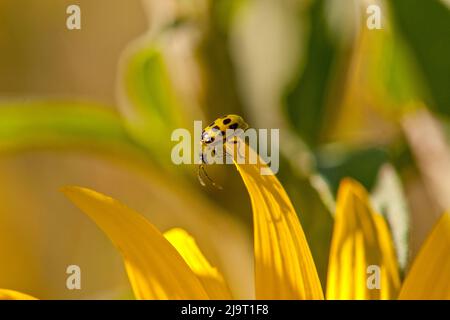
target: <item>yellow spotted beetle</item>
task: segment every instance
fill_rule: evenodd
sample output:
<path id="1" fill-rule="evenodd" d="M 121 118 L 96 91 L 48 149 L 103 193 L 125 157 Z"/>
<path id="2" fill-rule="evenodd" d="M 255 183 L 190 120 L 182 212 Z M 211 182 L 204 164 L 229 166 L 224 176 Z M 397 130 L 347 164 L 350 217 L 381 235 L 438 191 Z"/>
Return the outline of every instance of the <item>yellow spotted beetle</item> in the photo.
<path id="1" fill-rule="evenodd" d="M 245 122 L 241 116 L 230 114 L 217 119 L 209 125 L 203 129 L 201 137 L 201 143 L 202 147 L 213 147 L 217 144 L 221 142 L 223 144 L 226 142 L 230 142 L 237 143 L 237 140 L 235 138 L 235 134 L 230 134 L 226 136 L 228 130 L 236 130 L 240 129 L 244 131 L 248 128 L 248 124 Z M 207 164 L 202 151 L 201 156 L 201 163 L 198 169 L 198 178 L 201 184 L 204 186 L 206 185 L 200 173 L 203 172 L 204 176 L 208 179 L 213 186 L 219 189 L 223 189 L 219 185 L 214 182 L 208 175 L 205 169 L 204 165 Z M 213 149 L 213 155 L 215 152 Z"/>

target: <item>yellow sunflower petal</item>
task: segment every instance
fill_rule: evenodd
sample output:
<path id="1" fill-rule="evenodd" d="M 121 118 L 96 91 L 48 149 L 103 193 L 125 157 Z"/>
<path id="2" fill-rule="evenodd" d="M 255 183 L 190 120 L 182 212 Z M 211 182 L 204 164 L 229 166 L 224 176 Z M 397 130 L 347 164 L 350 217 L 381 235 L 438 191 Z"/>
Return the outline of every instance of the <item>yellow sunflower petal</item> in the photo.
<path id="1" fill-rule="evenodd" d="M 387 225 L 382 216 L 374 213 L 370 205 L 368 195 L 363 186 L 350 179 L 344 179 L 339 188 L 334 227 L 330 253 L 327 283 L 327 299 L 389 299 L 396 298 L 400 284 L 397 262 L 390 233 Z"/>
<path id="2" fill-rule="evenodd" d="M 114 199 L 88 189 L 77 187 L 66 187 L 62 190 L 69 199 L 95 222 L 106 234 L 122 254 L 130 281 L 134 292 L 137 299 L 207 299 L 208 297 L 201 283 L 180 255 L 155 227 L 142 216 Z"/>
<path id="3" fill-rule="evenodd" d="M 0 300 L 37 300 L 36 298 L 31 296 L 17 291 L 4 289 L 0 289 Z"/>
<path id="4" fill-rule="evenodd" d="M 164 233 L 165 238 L 173 245 L 199 279 L 211 299 L 232 299 L 230 291 L 221 273 L 209 263 L 200 250 L 193 237 L 188 234 L 185 230 L 178 228 L 174 228 Z"/>
<path id="5" fill-rule="evenodd" d="M 383 264 L 381 267 L 381 285 L 380 298 L 384 300 L 393 299 L 397 297 L 401 284 L 398 261 L 394 246 L 394 242 L 388 225 L 384 217 L 379 214 L 374 213 L 373 216 L 375 223 L 381 252 L 383 257 Z"/>
<path id="6" fill-rule="evenodd" d="M 323 299 L 323 293 L 314 262 L 299 220 L 290 200 L 284 189 L 275 175 L 261 175 L 261 169 L 270 170 L 253 150 L 244 143 L 239 143 L 239 153 L 248 155 L 247 160 L 258 159 L 258 164 L 239 164 L 235 161 L 236 166 L 244 182 L 249 193 L 253 210 L 254 236 L 255 282 L 255 293 L 257 299 Z M 233 154 L 232 147 L 227 143 L 228 153 Z"/>
<path id="7" fill-rule="evenodd" d="M 450 300 L 450 213 L 445 213 L 439 220 L 421 248 L 405 280 L 399 295 L 399 299 L 433 299 Z"/>

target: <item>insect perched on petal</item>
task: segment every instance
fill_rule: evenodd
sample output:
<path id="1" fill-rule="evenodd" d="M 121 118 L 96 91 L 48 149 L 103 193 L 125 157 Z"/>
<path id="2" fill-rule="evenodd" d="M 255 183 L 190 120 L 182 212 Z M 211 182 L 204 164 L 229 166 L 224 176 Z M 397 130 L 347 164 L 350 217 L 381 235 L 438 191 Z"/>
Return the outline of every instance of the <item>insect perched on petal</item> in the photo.
<path id="1" fill-rule="evenodd" d="M 198 179 L 203 186 L 206 186 L 202 174 L 209 181 L 211 185 L 219 189 L 222 189 L 220 185 L 216 184 L 208 175 L 205 169 L 205 165 L 208 164 L 205 156 L 203 152 L 203 148 L 212 148 L 212 155 L 216 156 L 216 148 L 218 145 L 223 146 L 225 142 L 237 143 L 237 139 L 234 132 L 239 129 L 244 131 L 248 128 L 248 124 L 244 121 L 242 117 L 238 115 L 227 115 L 217 119 L 205 128 L 202 132 L 201 139 L 202 151 L 200 156 L 201 160 L 198 170 Z M 229 133 L 231 129 L 233 132 Z"/>

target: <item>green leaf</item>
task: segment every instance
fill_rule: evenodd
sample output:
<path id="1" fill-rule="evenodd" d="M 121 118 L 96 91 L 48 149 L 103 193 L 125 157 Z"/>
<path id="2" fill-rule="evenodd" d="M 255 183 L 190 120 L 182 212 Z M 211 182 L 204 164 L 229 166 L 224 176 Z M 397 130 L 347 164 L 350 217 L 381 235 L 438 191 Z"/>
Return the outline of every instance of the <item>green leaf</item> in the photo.
<path id="1" fill-rule="evenodd" d="M 377 173 L 382 165 L 389 160 L 388 152 L 382 148 L 374 147 L 370 147 L 362 149 L 354 149 L 338 144 L 321 148 L 317 155 L 317 167 L 318 171 L 328 182 L 334 194 L 336 194 L 340 181 L 346 177 L 350 177 L 360 182 L 367 190 L 371 190 L 374 185 L 377 178 Z"/>
<path id="2" fill-rule="evenodd" d="M 358 93 L 364 91 L 368 101 L 381 113 L 393 119 L 397 119 L 403 115 L 403 111 L 411 107 L 411 102 L 416 101 L 424 96 L 423 84 L 411 53 L 397 29 L 391 23 L 392 17 L 387 13 L 384 19 L 386 20 L 385 24 L 389 26 L 381 30 L 369 30 L 364 28 L 360 29 L 359 44 L 354 50 L 356 55 L 353 59 L 357 62 L 354 67 L 355 79 L 357 79 L 353 85 L 358 87 L 350 89 Z"/>
<path id="3" fill-rule="evenodd" d="M 441 1 L 433 0 L 424 1 L 422 0 L 396 0 L 389 2 L 391 6 L 398 28 L 409 47 L 419 67 L 432 98 L 429 104 L 446 115 L 450 115 L 450 40 L 450 10 Z"/>
<path id="4" fill-rule="evenodd" d="M 136 153 L 142 153 L 143 149 L 131 140 L 127 134 L 118 115 L 110 109 L 93 104 L 70 102 L 13 102 L 0 104 L 0 152 L 7 152 L 26 149 L 41 148 L 71 148 L 75 146 L 93 150 L 100 149 L 123 153 L 125 150 Z"/>
<path id="5" fill-rule="evenodd" d="M 204 33 L 198 46 L 199 66 L 202 70 L 203 77 L 204 99 L 203 112 L 210 118 L 215 118 L 227 114 L 239 114 L 245 116 L 238 88 L 237 76 L 234 63 L 230 53 L 230 34 L 234 17 L 245 5 L 246 1 L 240 0 L 220 0 L 218 1 L 211 1 L 209 10 L 205 19 L 207 23 L 204 27 Z"/>
<path id="6" fill-rule="evenodd" d="M 413 62 L 404 45 L 398 35 L 390 33 L 384 32 L 379 36 L 383 39 L 377 44 L 379 47 L 379 53 L 374 59 L 375 61 L 368 61 L 368 72 L 373 77 L 369 80 L 375 88 L 383 92 L 386 98 L 389 97 L 391 100 L 388 106 L 396 108 L 403 107 L 409 102 L 423 95 Z"/>
<path id="7" fill-rule="evenodd" d="M 332 40 L 325 17 L 325 4 L 323 0 L 316 0 L 310 9 L 310 19 L 311 21 L 309 39 L 309 43 L 307 44 L 306 61 L 303 71 L 288 93 L 286 99 L 286 105 L 288 117 L 299 135 L 302 137 L 304 141 L 310 145 L 314 145 L 318 143 L 323 123 L 327 101 L 328 94 L 333 71 L 333 65 L 337 57 L 338 52 L 336 44 Z"/>
<path id="8" fill-rule="evenodd" d="M 132 136 L 149 150 L 153 158 L 161 163 L 167 163 L 167 159 L 170 159 L 171 141 L 171 134 L 173 130 L 182 126 L 182 109 L 176 95 L 171 81 L 168 72 L 162 50 L 157 41 L 144 37 L 138 42 L 132 44 L 123 59 L 119 79 L 119 103 L 127 128 Z"/>
<path id="9" fill-rule="evenodd" d="M 408 260 L 409 248 L 408 244 L 409 236 L 409 218 L 410 216 L 406 200 L 400 179 L 395 170 L 390 164 L 385 164 L 378 173 L 377 181 L 371 196 L 373 205 L 377 212 L 381 213 L 387 220 L 390 227 L 400 268 L 404 271 Z"/>

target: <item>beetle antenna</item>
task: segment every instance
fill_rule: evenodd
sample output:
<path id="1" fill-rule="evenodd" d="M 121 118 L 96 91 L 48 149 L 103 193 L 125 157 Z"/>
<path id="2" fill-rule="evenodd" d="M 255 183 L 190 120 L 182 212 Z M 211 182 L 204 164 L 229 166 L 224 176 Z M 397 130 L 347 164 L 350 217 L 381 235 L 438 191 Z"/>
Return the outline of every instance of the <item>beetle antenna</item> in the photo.
<path id="1" fill-rule="evenodd" d="M 197 177 L 200 183 L 203 187 L 206 187 L 206 185 L 202 177 L 201 176 L 201 169 L 203 165 L 202 164 L 198 166 L 198 170 Z"/>
<path id="2" fill-rule="evenodd" d="M 220 185 L 216 183 L 211 179 L 207 173 L 205 168 L 203 164 L 202 164 L 200 165 L 199 166 L 198 177 L 201 184 L 204 186 L 206 185 L 202 177 L 201 176 L 200 171 L 204 172 L 203 173 L 203 174 L 213 187 L 214 187 L 219 190 L 223 190 L 223 189 Z"/>

